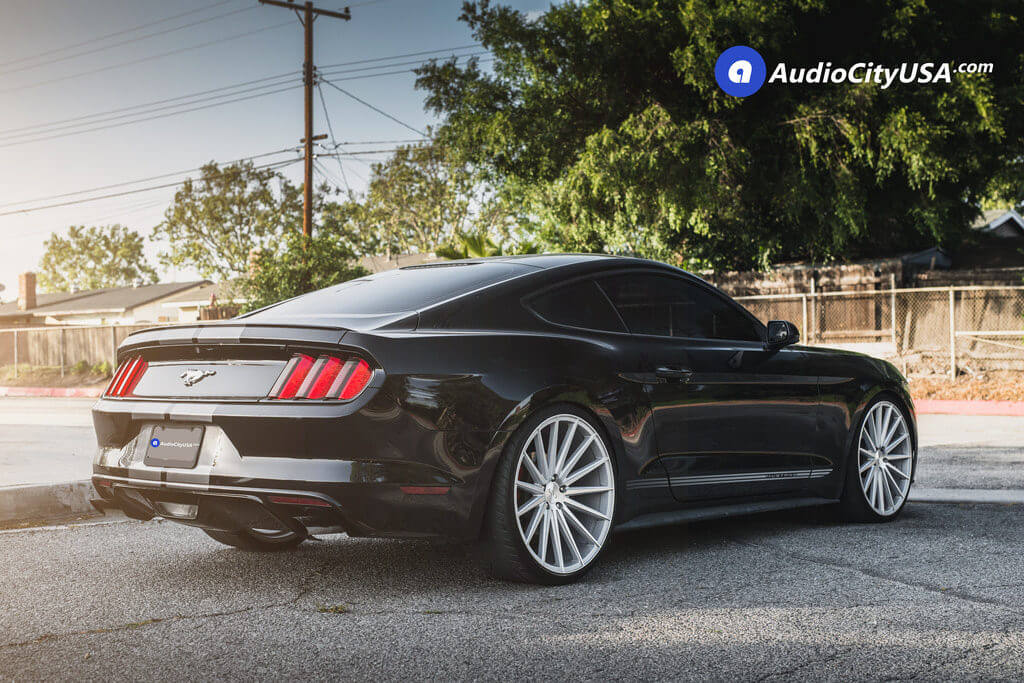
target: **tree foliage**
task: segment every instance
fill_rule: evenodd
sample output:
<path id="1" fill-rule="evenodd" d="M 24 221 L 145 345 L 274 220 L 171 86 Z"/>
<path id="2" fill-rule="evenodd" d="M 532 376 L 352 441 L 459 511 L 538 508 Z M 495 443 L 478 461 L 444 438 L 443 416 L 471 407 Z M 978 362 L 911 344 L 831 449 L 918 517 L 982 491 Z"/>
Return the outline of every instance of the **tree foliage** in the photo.
<path id="1" fill-rule="evenodd" d="M 914 0 L 787 0 L 776 2 L 701 0 L 594 0 L 554 5 L 538 19 L 485 1 L 465 4 L 461 18 L 495 57 L 492 74 L 451 60 L 421 68 L 418 86 L 428 91 L 427 106 L 446 117 L 437 135 L 458 160 L 472 165 L 512 191 L 540 237 L 559 248 L 634 253 L 688 264 L 748 268 L 790 258 L 820 259 L 882 254 L 932 244 L 956 247 L 983 200 L 1019 199 L 1024 186 L 1021 154 L 1024 149 L 1022 20 L 1021 4 L 1006 0 L 930 3 Z M 846 66 L 867 61 L 892 67 L 905 62 L 993 62 L 994 74 L 953 74 L 952 83 L 910 84 L 767 85 L 743 100 L 726 95 L 714 81 L 714 62 L 724 49 L 737 44 L 755 48 L 769 64 Z"/>
<path id="2" fill-rule="evenodd" d="M 138 233 L 118 224 L 100 227 L 71 226 L 65 237 L 55 233 L 44 242 L 45 251 L 39 265 L 39 280 L 41 290 L 51 292 L 63 292 L 154 283 L 157 278 L 156 272 L 148 263 L 143 251 L 144 240 Z"/>
<path id="3" fill-rule="evenodd" d="M 441 145 L 428 144 L 400 147 L 387 161 L 374 165 L 361 215 L 357 219 L 374 237 L 370 246 L 381 255 L 418 252 L 431 252 L 466 235 L 492 236 L 504 240 L 515 228 L 514 214 L 510 204 L 466 164 L 453 161 Z"/>
<path id="4" fill-rule="evenodd" d="M 301 226 L 302 197 L 300 189 L 290 183 L 273 169 L 256 167 L 250 160 L 220 167 L 212 162 L 202 167 L 200 177 L 195 180 L 189 179 L 176 193 L 172 204 L 165 212 L 163 222 L 154 230 L 153 239 L 164 240 L 168 247 L 160 255 L 161 264 L 194 269 L 204 277 L 225 281 L 242 276 L 246 273 L 250 251 L 269 247 L 286 231 Z"/>
<path id="5" fill-rule="evenodd" d="M 367 274 L 366 270 L 352 262 L 355 256 L 349 243 L 343 238 L 331 233 L 324 232 L 311 239 L 306 238 L 298 231 L 293 230 L 286 233 L 270 245 L 254 253 L 249 275 L 238 281 L 239 292 L 246 301 L 245 310 L 253 310 L 283 300 Z"/>

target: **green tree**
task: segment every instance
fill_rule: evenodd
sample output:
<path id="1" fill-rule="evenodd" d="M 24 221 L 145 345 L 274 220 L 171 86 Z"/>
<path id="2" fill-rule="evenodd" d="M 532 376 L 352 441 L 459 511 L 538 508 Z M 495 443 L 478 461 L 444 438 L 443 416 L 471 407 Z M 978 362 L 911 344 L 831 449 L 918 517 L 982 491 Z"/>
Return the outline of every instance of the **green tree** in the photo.
<path id="1" fill-rule="evenodd" d="M 931 3 L 914 0 L 785 0 L 773 3 L 714 0 L 594 0 L 554 5 L 538 19 L 486 2 L 465 4 L 461 18 L 496 59 L 489 74 L 475 64 L 433 63 L 420 70 L 419 87 L 428 91 L 427 106 L 446 118 L 436 135 L 457 162 L 470 164 L 517 193 L 519 204 L 542 240 L 563 249 L 635 253 L 692 265 L 747 268 L 791 258 L 822 259 L 880 254 L 937 243 L 955 249 L 984 200 L 1019 199 L 1024 175 L 1024 132 L 1021 33 L 1024 16 L 1020 4 L 1001 0 Z M 714 62 L 724 49 L 737 44 L 753 46 L 771 66 L 809 67 L 825 61 L 841 67 L 867 61 L 892 67 L 910 61 L 994 63 L 993 74 L 953 74 L 951 84 L 767 85 L 743 100 L 724 94 L 714 79 Z"/>
<path id="2" fill-rule="evenodd" d="M 176 194 L 161 223 L 154 231 L 153 238 L 167 244 L 159 259 L 163 265 L 196 269 L 203 276 L 223 281 L 245 276 L 251 250 L 268 248 L 286 231 L 301 226 L 302 197 L 300 189 L 290 183 L 273 169 L 259 168 L 249 160 L 221 167 L 212 162 L 202 167 L 200 176 L 197 180 L 188 179 Z"/>
<path id="3" fill-rule="evenodd" d="M 457 259 L 478 258 L 516 254 L 534 254 L 540 252 L 540 247 L 536 243 L 524 242 L 508 245 L 497 244 L 490 236 L 483 234 L 458 235 L 455 241 L 437 248 L 436 255 L 446 259 Z"/>
<path id="4" fill-rule="evenodd" d="M 41 290 L 49 292 L 62 292 L 154 283 L 158 274 L 148 263 L 143 252 L 144 240 L 138 233 L 118 224 L 101 227 L 70 226 L 65 238 L 55 233 L 44 242 L 45 252 L 39 264 L 39 280 Z"/>
<path id="5" fill-rule="evenodd" d="M 258 252 L 254 252 L 248 276 L 238 281 L 237 287 L 242 297 L 246 299 L 245 310 L 253 310 L 282 300 L 368 274 L 366 270 L 353 262 L 355 255 L 350 244 L 342 237 L 325 231 L 309 240 L 298 231 L 291 230 Z"/>
<path id="6" fill-rule="evenodd" d="M 374 165 L 362 211 L 356 220 L 376 235 L 373 242 L 376 253 L 390 256 L 397 253 L 430 252 L 464 235 L 474 234 L 504 236 L 514 227 L 512 206 L 466 164 L 453 162 L 443 147 L 431 144 L 400 147 L 387 161 Z"/>

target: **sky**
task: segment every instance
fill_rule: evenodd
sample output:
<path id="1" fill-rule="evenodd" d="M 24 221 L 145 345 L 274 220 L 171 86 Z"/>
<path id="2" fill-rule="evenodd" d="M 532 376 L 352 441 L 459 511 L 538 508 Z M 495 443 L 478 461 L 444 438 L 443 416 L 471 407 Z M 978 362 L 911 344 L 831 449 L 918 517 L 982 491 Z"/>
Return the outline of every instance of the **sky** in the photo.
<path id="1" fill-rule="evenodd" d="M 196 168 L 209 161 L 225 162 L 295 147 L 303 134 L 301 71 L 303 56 L 302 27 L 292 12 L 250 0 L 4 0 L 0 5 L 0 215 L 0 247 L 0 301 L 16 298 L 18 273 L 37 268 L 45 239 L 74 225 L 123 224 L 147 236 L 158 223 L 176 188 L 171 187 L 26 213 L 20 210 L 181 181 L 185 174 L 166 175 Z M 348 151 L 392 149 L 395 140 L 410 140 L 436 120 L 423 107 L 424 93 L 414 89 L 413 61 L 479 51 L 466 25 L 458 20 L 462 0 L 366 0 L 350 2 L 352 21 L 323 17 L 315 22 L 315 63 L 340 87 L 410 127 L 406 127 L 325 84 L 321 88 L 337 141 Z M 343 160 L 344 176 L 354 191 L 364 190 L 370 162 L 384 158 L 380 153 Z M 321 159 L 329 181 L 339 186 L 344 182 L 336 158 Z M 545 0 L 511 0 L 504 3 L 533 14 L 547 6 Z M 160 270 L 162 281 L 194 280 L 196 273 L 185 270 Z M 315 103 L 317 135 L 328 131 L 319 97 Z M 257 164 L 298 157 L 288 151 L 256 159 Z M 301 182 L 301 163 L 281 169 L 293 182 Z M 339 10 L 344 0 L 316 0 L 318 6 Z M 153 261 L 160 245 L 148 242 L 146 251 Z M 110 185 L 118 186 L 83 194 L 71 193 Z M 167 176 L 129 186 L 125 182 Z M 401 56 L 436 49 L 437 54 Z"/>

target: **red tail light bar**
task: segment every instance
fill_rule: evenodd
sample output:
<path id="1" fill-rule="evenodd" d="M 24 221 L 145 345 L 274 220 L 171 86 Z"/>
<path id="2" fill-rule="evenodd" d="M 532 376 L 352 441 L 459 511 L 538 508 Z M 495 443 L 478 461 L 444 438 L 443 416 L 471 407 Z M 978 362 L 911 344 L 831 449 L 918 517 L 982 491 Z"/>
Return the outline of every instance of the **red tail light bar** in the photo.
<path id="1" fill-rule="evenodd" d="M 296 354 L 288 362 L 269 393 L 271 399 L 333 399 L 348 400 L 356 397 L 365 389 L 372 375 L 372 370 L 365 360 L 355 357 L 343 360 L 333 356 L 323 355 L 316 358 L 303 354 Z"/>
<path id="2" fill-rule="evenodd" d="M 148 367 L 148 363 L 139 356 L 133 356 L 124 361 L 116 370 L 106 390 L 104 395 L 119 397 L 130 396 Z"/>

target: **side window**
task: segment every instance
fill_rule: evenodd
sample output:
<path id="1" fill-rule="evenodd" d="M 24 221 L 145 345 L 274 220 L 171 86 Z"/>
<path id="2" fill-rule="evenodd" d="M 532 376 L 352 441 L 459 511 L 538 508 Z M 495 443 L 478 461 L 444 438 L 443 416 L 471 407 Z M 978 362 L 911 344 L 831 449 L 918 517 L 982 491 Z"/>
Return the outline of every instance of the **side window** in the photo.
<path id="1" fill-rule="evenodd" d="M 613 308 L 594 281 L 584 280 L 551 290 L 533 298 L 529 303 L 530 307 L 543 318 L 551 322 L 574 327 L 606 331 L 625 332 L 621 321 Z"/>
<path id="2" fill-rule="evenodd" d="M 675 277 L 650 274 L 626 274 L 605 278 L 599 281 L 629 329 L 633 334 L 748 341 L 760 341 L 759 331 L 753 322 L 723 298 L 696 285 Z"/>

